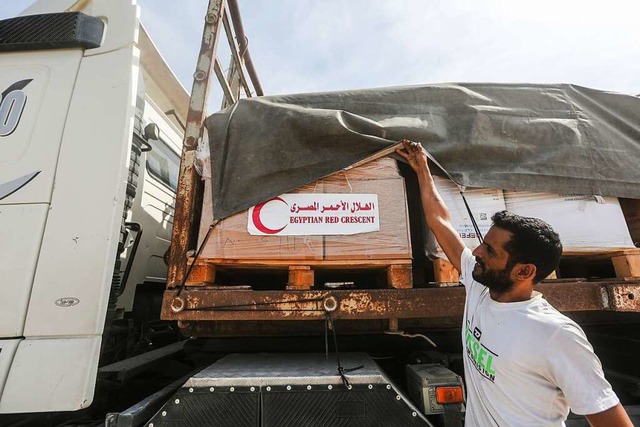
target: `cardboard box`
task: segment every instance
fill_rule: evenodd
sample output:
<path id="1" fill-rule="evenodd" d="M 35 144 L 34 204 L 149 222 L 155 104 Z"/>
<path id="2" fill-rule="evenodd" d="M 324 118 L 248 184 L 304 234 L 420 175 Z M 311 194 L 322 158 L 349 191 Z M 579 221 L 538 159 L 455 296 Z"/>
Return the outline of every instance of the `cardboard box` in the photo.
<path id="1" fill-rule="evenodd" d="M 577 195 L 563 195 L 535 192 L 510 191 L 495 189 L 467 189 L 464 193 L 483 236 L 487 233 L 492 224 L 491 217 L 494 213 L 505 209 L 519 215 L 539 218 L 551 225 L 560 235 L 565 251 L 587 252 L 592 249 L 603 248 L 625 248 L 634 247 L 629 230 L 640 231 L 640 203 L 630 203 L 626 222 L 618 199 L 613 197 L 600 197 Z M 466 246 L 472 249 L 478 246 L 478 240 L 458 188 L 449 180 L 438 177 L 433 177 L 437 188 L 450 211 L 452 223 L 462 238 Z M 437 244 L 431 243 L 427 248 L 427 252 L 430 256 L 445 257 Z M 640 240 L 639 234 L 635 241 Z"/>
<path id="2" fill-rule="evenodd" d="M 249 235 L 247 227 L 248 219 L 246 210 L 223 220 L 214 228 L 201 255 L 201 259 L 252 260 L 336 260 L 362 259 L 411 259 L 411 251 L 408 216 L 404 180 L 400 175 L 395 160 L 388 158 L 381 158 L 355 168 L 337 173 L 295 190 L 290 193 L 345 193 L 378 194 L 381 231 L 351 235 L 333 236 L 261 236 Z M 211 181 L 206 179 L 202 216 L 198 241 L 202 242 L 212 220 Z"/>
<path id="3" fill-rule="evenodd" d="M 287 259 L 306 260 L 321 260 L 323 256 L 323 241 L 322 236 L 260 236 L 250 235 L 247 230 L 248 220 L 246 210 L 223 220 L 215 226 L 201 254 L 201 259 L 226 259 L 230 260 L 253 259 L 283 260 Z M 211 183 L 208 179 L 205 183 L 205 189 L 202 216 L 199 234 L 199 244 L 201 244 L 212 221 Z M 322 193 L 322 186 L 314 184 L 305 186 L 292 192 L 296 193 Z"/>
<path id="4" fill-rule="evenodd" d="M 534 192 L 527 192 L 505 191 L 504 196 L 507 210 L 523 216 L 540 218 L 551 225 L 560 236 L 565 251 L 580 250 L 586 251 L 597 248 L 625 248 L 634 247 L 618 199 L 614 197 L 602 197 L 579 195 L 565 195 Z"/>
<path id="5" fill-rule="evenodd" d="M 453 227 L 458 233 L 467 247 L 473 249 L 479 245 L 479 241 L 464 202 L 457 186 L 448 179 L 434 176 L 434 181 L 438 191 L 449 210 Z M 496 212 L 506 209 L 502 189 L 466 189 L 464 194 L 478 226 L 484 237 L 492 225 L 491 216 Z M 427 255 L 431 257 L 446 258 L 435 239 L 427 237 Z"/>
<path id="6" fill-rule="evenodd" d="M 386 179 L 403 179 L 400 174 L 395 160 L 388 157 L 383 157 L 350 169 L 341 171 L 324 178 L 321 181 L 325 183 L 347 183 L 351 181 L 360 181 Z"/>
<path id="7" fill-rule="evenodd" d="M 324 187 L 326 193 L 371 193 L 378 194 L 380 218 L 380 230 L 375 232 L 349 235 L 324 236 L 324 259 L 329 260 L 352 259 L 411 259 L 411 250 L 408 214 L 404 181 L 401 177 L 394 179 L 358 180 L 352 180 L 348 183 L 337 180 L 330 182 L 325 182 Z"/>
<path id="8" fill-rule="evenodd" d="M 626 222 L 632 240 L 636 247 L 640 247 L 640 200 L 634 199 L 626 199 L 620 198 L 619 200 Z"/>

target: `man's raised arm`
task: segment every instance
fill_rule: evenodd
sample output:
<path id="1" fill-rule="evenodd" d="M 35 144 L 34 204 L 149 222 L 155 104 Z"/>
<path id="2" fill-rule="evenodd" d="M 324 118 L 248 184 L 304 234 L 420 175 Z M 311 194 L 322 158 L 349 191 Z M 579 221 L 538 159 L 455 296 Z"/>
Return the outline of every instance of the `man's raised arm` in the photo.
<path id="1" fill-rule="evenodd" d="M 460 267 L 461 255 L 464 248 L 464 244 L 458 233 L 456 232 L 451 223 L 449 211 L 436 188 L 428 166 L 426 151 L 420 144 L 406 140 L 402 140 L 404 150 L 396 150 L 397 153 L 406 159 L 417 175 L 419 183 L 423 210 L 425 214 L 427 224 L 452 265 L 460 272 Z"/>

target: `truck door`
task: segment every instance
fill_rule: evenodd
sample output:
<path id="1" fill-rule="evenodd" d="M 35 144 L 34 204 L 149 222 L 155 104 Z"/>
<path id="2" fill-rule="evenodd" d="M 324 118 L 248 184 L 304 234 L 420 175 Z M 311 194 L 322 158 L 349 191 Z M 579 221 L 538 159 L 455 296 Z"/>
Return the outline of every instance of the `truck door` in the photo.
<path id="1" fill-rule="evenodd" d="M 0 42 L 0 251 L 0 282 L 4 288 L 0 304 L 0 413 L 76 410 L 90 405 L 93 397 L 102 331 L 122 216 L 138 70 L 138 51 L 136 44 L 138 9 L 131 1 L 94 0 L 86 2 L 63 0 L 43 0 L 34 4 L 20 17 L 0 22 L 6 35 Z"/>

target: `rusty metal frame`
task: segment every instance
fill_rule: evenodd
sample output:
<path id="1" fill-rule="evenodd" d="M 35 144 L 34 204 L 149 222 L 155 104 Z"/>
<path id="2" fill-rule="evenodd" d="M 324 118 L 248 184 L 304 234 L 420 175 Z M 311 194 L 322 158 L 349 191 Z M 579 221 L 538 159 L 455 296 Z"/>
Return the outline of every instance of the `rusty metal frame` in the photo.
<path id="1" fill-rule="evenodd" d="M 217 44 L 223 25 L 232 51 L 232 64 L 247 96 L 252 96 L 243 69 L 243 60 L 249 58 L 244 34 L 239 17 L 239 9 L 235 1 L 227 9 L 226 0 L 210 0 L 207 8 L 201 46 L 192 88 L 183 145 L 176 197 L 174 220 L 170 251 L 167 284 L 168 289 L 179 287 L 184 281 L 187 271 L 187 253 L 195 244 L 197 228 L 194 224 L 198 224 L 203 187 L 194 166 L 195 154 L 199 140 L 202 136 L 208 96 L 211 84 L 212 72 L 217 76 L 227 104 L 237 100 L 233 93 L 232 85 L 226 79 L 216 55 Z M 257 94 L 261 95 L 262 91 L 254 69 L 248 72 Z M 233 37 L 233 30 L 243 39 L 238 43 Z M 233 27 L 230 23 L 227 13 L 231 15 Z"/>
<path id="2" fill-rule="evenodd" d="M 227 13 L 223 17 L 223 23 L 229 47 L 233 57 L 233 63 L 237 68 L 236 72 L 246 96 L 251 98 L 251 91 L 245 75 L 242 71 L 244 63 L 244 52 L 241 52 L 238 43 L 235 38 L 232 29 L 231 23 Z"/>
<path id="3" fill-rule="evenodd" d="M 194 215 L 199 209 L 195 195 L 202 192 L 202 188 L 194 163 L 198 140 L 202 135 L 202 124 L 205 118 L 206 104 L 209 92 L 211 73 L 215 63 L 215 53 L 221 26 L 225 0 L 210 0 L 206 14 L 201 47 L 199 55 L 192 88 L 183 145 L 174 215 L 174 223 L 171 242 L 167 284 L 168 289 L 180 286 L 187 272 L 186 256 L 192 237 L 192 226 Z"/>
<path id="4" fill-rule="evenodd" d="M 234 94 L 230 83 L 225 76 L 223 71 L 222 66 L 217 56 L 214 60 L 214 71 L 220 84 L 222 88 L 224 93 L 224 97 L 223 104 L 229 105 L 235 103 L 237 100 Z"/>
<path id="5" fill-rule="evenodd" d="M 246 320 L 253 321 L 276 320 L 322 320 L 328 312 L 334 319 L 349 319 L 353 320 L 431 318 L 462 316 L 464 307 L 465 291 L 463 287 L 443 288 L 347 290 L 270 291 L 230 290 L 220 290 L 213 287 L 186 288 L 178 298 L 175 291 L 167 291 L 164 297 L 162 318 L 185 321 L 225 321 Z M 560 311 L 569 312 L 591 311 L 640 312 L 640 281 L 625 281 L 613 280 L 608 282 L 589 282 L 545 283 L 536 286 L 549 302 Z"/>
<path id="6" fill-rule="evenodd" d="M 261 96 L 264 94 L 248 48 L 248 42 L 244 32 L 241 17 L 237 0 L 228 0 L 228 3 L 230 15 L 237 37 L 237 41 L 239 46 L 239 50 L 250 79 L 254 87 L 257 96 Z"/>

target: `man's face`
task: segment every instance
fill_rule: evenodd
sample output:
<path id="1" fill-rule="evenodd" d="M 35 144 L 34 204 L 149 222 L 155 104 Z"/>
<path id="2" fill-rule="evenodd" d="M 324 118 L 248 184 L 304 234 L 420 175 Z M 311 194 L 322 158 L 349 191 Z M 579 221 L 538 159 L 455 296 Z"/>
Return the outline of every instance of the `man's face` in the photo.
<path id="1" fill-rule="evenodd" d="M 515 284 L 511 278 L 511 271 L 513 266 L 509 266 L 509 254 L 503 247 L 511 239 L 512 233 L 493 225 L 484 238 L 484 243 L 474 250 L 473 254 L 476 258 L 476 263 L 471 276 L 477 281 L 490 289 L 498 293 L 503 293 L 509 290 Z"/>

